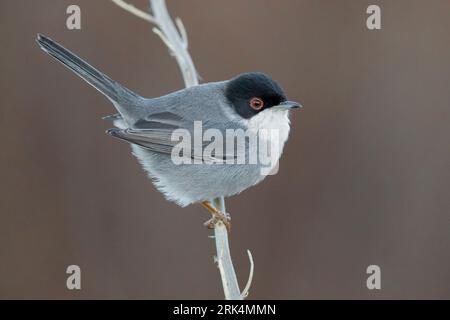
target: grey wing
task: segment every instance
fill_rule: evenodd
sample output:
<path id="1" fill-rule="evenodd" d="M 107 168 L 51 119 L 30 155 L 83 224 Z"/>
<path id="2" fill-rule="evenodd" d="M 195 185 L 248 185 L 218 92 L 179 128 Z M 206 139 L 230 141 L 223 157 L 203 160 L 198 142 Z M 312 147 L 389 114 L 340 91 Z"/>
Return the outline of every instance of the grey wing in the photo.
<path id="1" fill-rule="evenodd" d="M 110 129 L 106 132 L 112 136 L 140 146 L 147 149 L 160 153 L 171 154 L 173 148 L 178 142 L 171 139 L 174 130 L 182 128 L 186 126 L 186 124 L 181 117 L 169 112 L 164 112 L 152 115 L 151 118 L 138 120 L 131 128 L 116 128 Z M 114 115 L 105 117 L 102 119 L 115 121 L 120 120 L 120 114 L 116 114 Z"/>
<path id="2" fill-rule="evenodd" d="M 143 130 L 130 128 L 124 129 L 114 128 L 108 130 L 107 133 L 115 137 L 140 146 L 149 150 L 160 153 L 167 154 L 171 154 L 173 147 L 178 143 L 171 140 L 172 131 L 167 130 L 163 129 L 158 129 L 154 130 L 150 129 Z"/>
<path id="3" fill-rule="evenodd" d="M 182 129 L 189 133 L 190 139 L 194 136 L 192 131 L 194 126 L 193 121 L 184 119 L 181 116 L 171 112 L 166 111 L 159 113 L 150 115 L 146 119 L 142 119 L 135 123 L 132 128 L 127 128 L 123 129 L 117 128 L 110 129 L 106 132 L 115 137 L 140 146 L 154 152 L 171 155 L 174 147 L 181 142 L 173 136 L 174 130 Z M 191 150 L 189 156 L 193 159 L 201 159 L 207 161 L 219 162 L 236 157 L 220 153 L 206 156 L 203 153 L 204 148 L 210 143 L 206 142 L 202 143 L 202 150 L 197 150 L 193 149 L 194 143 L 190 141 Z M 106 117 L 108 119 L 117 120 L 117 115 Z"/>

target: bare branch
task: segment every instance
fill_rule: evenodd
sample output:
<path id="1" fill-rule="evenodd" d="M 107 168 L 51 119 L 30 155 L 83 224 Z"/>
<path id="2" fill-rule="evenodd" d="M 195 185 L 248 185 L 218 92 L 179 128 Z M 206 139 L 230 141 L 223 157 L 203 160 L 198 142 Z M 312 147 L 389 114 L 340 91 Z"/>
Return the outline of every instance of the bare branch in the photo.
<path id="1" fill-rule="evenodd" d="M 186 30 L 182 21 L 181 18 L 177 17 L 175 20 L 176 23 L 179 31 L 180 33 L 181 38 L 183 42 L 185 49 L 188 49 L 188 38 Z"/>
<path id="2" fill-rule="evenodd" d="M 248 296 L 250 287 L 252 283 L 254 271 L 254 263 L 252 255 L 250 250 L 247 250 L 247 252 L 250 262 L 250 268 L 249 277 L 246 285 L 241 295 L 242 299 L 244 299 Z"/>
<path id="3" fill-rule="evenodd" d="M 153 24 L 157 24 L 157 23 L 153 16 L 148 13 L 141 10 L 130 4 L 129 4 L 122 0 L 110 0 L 114 3 L 126 11 L 127 11 L 136 16 L 149 22 Z"/>
<path id="4" fill-rule="evenodd" d="M 232 262 L 231 257 L 230 251 L 228 243 L 228 236 L 226 227 L 221 221 L 216 224 L 214 230 L 215 236 L 215 240 L 217 253 L 216 260 L 220 272 L 225 298 L 228 300 L 242 300 L 237 279 Z"/>
<path id="5" fill-rule="evenodd" d="M 169 41 L 161 31 L 156 27 L 155 27 L 151 30 L 157 35 L 158 35 L 163 42 L 168 48 L 171 52 L 172 55 L 175 55 L 175 49 Z"/>
<path id="6" fill-rule="evenodd" d="M 199 84 L 199 79 L 192 59 L 187 49 L 187 34 L 182 26 L 179 33 L 167 10 L 167 8 L 164 0 L 149 0 L 153 16 L 156 21 L 158 28 L 164 36 L 167 41 L 163 40 L 165 44 L 170 43 L 169 48 L 173 53 L 173 55 L 176 59 L 182 73 L 184 82 L 186 87 L 194 86 Z M 180 25 L 178 25 L 179 29 Z"/>
<path id="7" fill-rule="evenodd" d="M 214 227 L 217 256 L 217 263 L 221 276 L 225 296 L 226 300 L 243 300 L 242 296 L 240 292 L 239 286 L 231 257 L 229 246 L 228 235 L 226 227 L 220 220 Z M 221 212 L 225 213 L 226 211 L 224 197 L 213 199 L 213 205 Z"/>

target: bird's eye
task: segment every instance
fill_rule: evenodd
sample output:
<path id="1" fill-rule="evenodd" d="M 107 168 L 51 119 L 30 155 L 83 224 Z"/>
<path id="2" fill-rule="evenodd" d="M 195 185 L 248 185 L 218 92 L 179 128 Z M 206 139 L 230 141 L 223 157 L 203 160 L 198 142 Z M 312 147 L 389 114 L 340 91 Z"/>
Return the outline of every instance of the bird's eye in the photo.
<path id="1" fill-rule="evenodd" d="M 255 110 L 261 110 L 264 106 L 264 101 L 262 99 L 255 97 L 251 99 L 249 103 L 250 107 Z"/>

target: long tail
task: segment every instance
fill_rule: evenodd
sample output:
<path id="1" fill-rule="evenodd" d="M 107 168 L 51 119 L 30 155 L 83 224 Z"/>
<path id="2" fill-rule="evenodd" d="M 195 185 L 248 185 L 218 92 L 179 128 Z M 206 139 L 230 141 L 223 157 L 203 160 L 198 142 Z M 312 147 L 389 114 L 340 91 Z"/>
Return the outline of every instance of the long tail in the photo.
<path id="1" fill-rule="evenodd" d="M 137 107 L 139 103 L 143 98 L 118 83 L 107 76 L 59 44 L 48 38 L 38 33 L 37 41 L 40 47 L 49 54 L 75 73 L 111 100 L 119 111 L 125 118 L 133 118 L 133 116 L 131 110 L 127 110 L 127 106 Z M 127 113 L 131 113 L 128 117 L 127 117 Z"/>

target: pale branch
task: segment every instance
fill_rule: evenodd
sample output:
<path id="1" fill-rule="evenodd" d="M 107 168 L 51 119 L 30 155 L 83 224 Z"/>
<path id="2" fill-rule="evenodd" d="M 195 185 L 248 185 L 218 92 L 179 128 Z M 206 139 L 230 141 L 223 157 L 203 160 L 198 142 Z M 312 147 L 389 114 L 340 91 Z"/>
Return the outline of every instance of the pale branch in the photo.
<path id="1" fill-rule="evenodd" d="M 129 4 L 122 0 L 110 0 L 114 3 L 126 11 L 127 11 L 132 14 L 153 24 L 156 24 L 154 17 L 146 12 L 141 10 L 130 4 Z"/>
<path id="2" fill-rule="evenodd" d="M 194 86 L 199 84 L 199 80 L 195 66 L 187 49 L 187 36 L 182 23 L 178 23 L 179 32 L 169 14 L 164 0 L 149 0 L 153 16 L 156 21 L 156 25 L 160 32 L 170 44 L 169 49 L 177 61 L 181 71 L 183 78 L 186 87 Z"/>
<path id="3" fill-rule="evenodd" d="M 180 33 L 181 39 L 182 37 L 183 44 L 185 49 L 188 49 L 188 39 L 187 32 L 181 19 L 182 18 L 176 17 L 175 20 L 177 26 Z"/>
<path id="4" fill-rule="evenodd" d="M 252 283 L 254 271 L 254 263 L 252 255 L 250 250 L 247 250 L 247 253 L 249 258 L 250 264 L 250 268 L 249 277 L 246 285 L 241 295 L 242 299 L 244 299 L 249 295 L 249 291 Z"/>
<path id="5" fill-rule="evenodd" d="M 153 32 L 159 36 L 177 62 L 181 71 L 186 88 L 199 84 L 199 77 L 194 64 L 188 50 L 188 38 L 186 30 L 180 18 L 176 18 L 174 23 L 168 12 L 166 5 L 165 0 L 149 0 L 152 14 L 142 11 L 122 0 L 111 0 L 117 5 L 130 13 L 155 25 Z M 219 220 L 214 227 L 215 240 L 217 253 L 216 260 L 220 273 L 226 300 L 241 300 L 247 296 L 253 277 L 254 265 L 251 253 L 248 251 L 250 262 L 250 275 L 246 286 L 241 294 L 231 258 L 228 239 L 228 233 L 225 225 Z M 220 211 L 225 213 L 225 202 L 223 196 L 212 200 L 212 204 Z"/>
<path id="6" fill-rule="evenodd" d="M 159 36 L 160 38 L 170 51 L 171 55 L 175 55 L 175 49 L 166 37 L 162 32 L 161 30 L 156 27 L 153 27 L 152 30 L 155 34 Z"/>
<path id="7" fill-rule="evenodd" d="M 224 293 L 226 300 L 241 300 L 243 299 L 240 291 L 238 282 L 232 261 L 229 247 L 227 227 L 219 220 L 215 225 L 214 229 L 216 248 L 217 253 L 216 262 L 220 272 Z M 219 211 L 225 213 L 226 211 L 224 197 L 213 199 L 212 203 Z"/>

